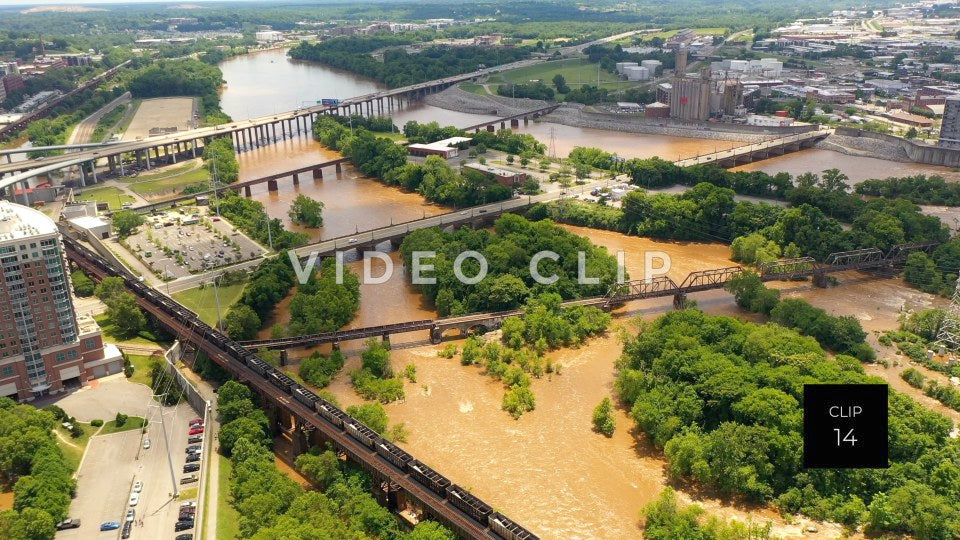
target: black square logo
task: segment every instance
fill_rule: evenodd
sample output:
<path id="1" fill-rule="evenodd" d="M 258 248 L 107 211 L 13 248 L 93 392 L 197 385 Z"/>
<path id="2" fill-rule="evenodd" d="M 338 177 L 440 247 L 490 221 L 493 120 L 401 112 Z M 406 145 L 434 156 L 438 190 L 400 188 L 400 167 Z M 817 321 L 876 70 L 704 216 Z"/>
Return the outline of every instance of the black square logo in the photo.
<path id="1" fill-rule="evenodd" d="M 888 386 L 884 384 L 806 384 L 804 388 L 804 468 L 888 468 Z"/>

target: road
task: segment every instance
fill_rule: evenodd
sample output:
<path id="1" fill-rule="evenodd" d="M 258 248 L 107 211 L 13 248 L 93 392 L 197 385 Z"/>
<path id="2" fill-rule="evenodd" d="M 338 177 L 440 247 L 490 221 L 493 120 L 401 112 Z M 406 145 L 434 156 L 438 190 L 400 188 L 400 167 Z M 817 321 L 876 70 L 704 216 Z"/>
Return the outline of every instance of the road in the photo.
<path id="1" fill-rule="evenodd" d="M 127 92 L 93 113 L 78 124 L 71 134 L 67 142 L 68 145 L 90 143 L 92 137 L 97 125 L 101 118 L 118 106 L 131 102 L 131 94 Z"/>

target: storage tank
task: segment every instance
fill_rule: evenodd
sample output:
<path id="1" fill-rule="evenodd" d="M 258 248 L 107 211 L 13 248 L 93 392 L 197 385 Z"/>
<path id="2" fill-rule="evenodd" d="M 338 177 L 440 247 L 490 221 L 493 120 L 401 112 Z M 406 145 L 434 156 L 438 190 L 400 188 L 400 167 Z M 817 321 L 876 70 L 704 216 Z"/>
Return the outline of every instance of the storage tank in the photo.
<path id="1" fill-rule="evenodd" d="M 653 76 L 657 73 L 658 69 L 661 68 L 662 64 L 659 60 L 644 60 L 640 63 L 641 67 L 648 69 L 650 75 Z"/>
<path id="2" fill-rule="evenodd" d="M 626 76 L 628 81 L 637 81 L 648 80 L 650 76 L 650 72 L 647 68 L 638 66 L 632 66 L 630 67 L 626 67 L 624 73 Z"/>
<path id="3" fill-rule="evenodd" d="M 635 67 L 639 65 L 635 62 L 621 62 L 616 64 L 617 73 L 624 76 L 626 68 L 631 67 Z"/>

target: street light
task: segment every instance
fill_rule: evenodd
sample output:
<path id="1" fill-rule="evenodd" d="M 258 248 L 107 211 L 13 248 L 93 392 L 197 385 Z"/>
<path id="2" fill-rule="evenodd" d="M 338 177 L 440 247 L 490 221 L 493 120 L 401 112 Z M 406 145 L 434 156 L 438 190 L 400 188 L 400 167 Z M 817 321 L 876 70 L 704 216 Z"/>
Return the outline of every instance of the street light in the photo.
<path id="1" fill-rule="evenodd" d="M 223 332 L 222 322 L 221 309 L 219 298 L 219 289 L 218 280 L 222 278 L 224 274 L 221 273 L 213 279 L 214 290 L 215 294 L 215 299 L 217 314 L 217 329 L 221 332 Z"/>

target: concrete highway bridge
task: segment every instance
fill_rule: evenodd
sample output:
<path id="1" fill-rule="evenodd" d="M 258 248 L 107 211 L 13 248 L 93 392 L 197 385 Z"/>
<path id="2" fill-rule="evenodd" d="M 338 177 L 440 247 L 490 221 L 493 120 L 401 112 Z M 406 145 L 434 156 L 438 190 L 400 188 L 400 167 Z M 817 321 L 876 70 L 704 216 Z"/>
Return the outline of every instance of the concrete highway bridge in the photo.
<path id="1" fill-rule="evenodd" d="M 794 134 L 734 148 L 675 161 L 676 165 L 683 167 L 706 164 L 714 164 L 726 168 L 730 168 L 798 151 L 809 148 L 832 133 L 831 129 L 817 129 L 802 133 Z"/>
<path id="2" fill-rule="evenodd" d="M 306 451 L 313 445 L 330 445 L 339 454 L 357 464 L 372 476 L 372 492 L 380 503 L 394 511 L 405 509 L 419 513 L 421 519 L 432 519 L 445 525 L 462 538 L 478 540 L 536 540 L 537 537 L 508 518 L 399 448 L 384 440 L 345 413 L 320 398 L 199 319 L 196 315 L 173 300 L 140 282 L 137 278 L 107 262 L 64 231 L 64 243 L 68 259 L 97 281 L 110 276 L 122 277 L 144 311 L 180 341 L 202 351 L 239 381 L 248 385 L 260 398 L 276 433 L 291 438 L 294 457 Z"/>
<path id="3" fill-rule="evenodd" d="M 499 124 L 499 129 L 506 129 L 508 121 L 511 128 L 519 127 L 520 119 L 526 126 L 531 119 L 535 119 L 548 114 L 561 106 L 561 103 L 533 110 L 521 113 L 487 122 L 483 122 L 463 128 L 463 131 L 473 131 L 477 133 L 484 129 L 490 132 L 495 132 L 497 129 L 497 124 Z"/>
<path id="4" fill-rule="evenodd" d="M 410 321 L 393 324 L 273 339 L 241 341 L 240 344 L 253 350 L 266 349 L 286 351 L 293 348 L 310 347 L 330 342 L 337 346 L 340 342 L 380 336 L 389 341 L 389 335 L 429 330 L 432 343 L 440 343 L 451 330 L 458 339 L 475 332 L 484 332 L 500 328 L 504 319 L 524 314 L 521 309 L 488 313 L 478 313 L 455 317 Z M 821 263 L 809 257 L 785 259 L 763 264 L 757 271 L 762 281 L 784 281 L 812 277 L 815 286 L 827 287 L 827 274 L 851 270 L 880 271 L 895 273 L 906 261 L 907 256 L 915 251 L 930 252 L 937 245 L 933 243 L 899 244 L 886 253 L 875 248 L 833 253 Z M 746 271 L 740 265 L 692 272 L 679 284 L 667 276 L 632 281 L 613 285 L 606 295 L 565 301 L 562 305 L 566 307 L 578 305 L 595 306 L 608 311 L 629 301 L 672 296 L 675 308 L 683 308 L 689 294 L 710 290 L 722 289 L 731 280 Z"/>

